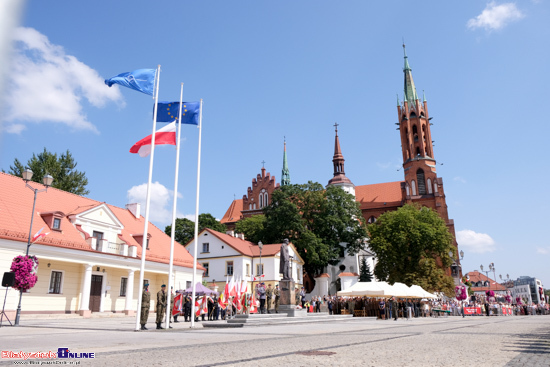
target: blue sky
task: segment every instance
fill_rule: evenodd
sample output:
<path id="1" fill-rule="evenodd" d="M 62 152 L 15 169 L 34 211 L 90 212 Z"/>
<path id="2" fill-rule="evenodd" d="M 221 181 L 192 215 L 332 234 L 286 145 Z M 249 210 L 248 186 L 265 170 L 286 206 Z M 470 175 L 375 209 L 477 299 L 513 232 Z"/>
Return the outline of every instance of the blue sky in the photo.
<path id="1" fill-rule="evenodd" d="M 279 182 L 285 136 L 292 184 L 316 181 L 325 185 L 332 176 L 334 122 L 338 123 L 347 176 L 357 185 L 403 180 L 400 139 L 397 127 L 397 94 L 403 96 L 403 38 L 418 93 L 425 93 L 432 122 L 432 134 L 439 175 L 444 181 L 449 214 L 454 220 L 465 273 L 494 262 L 497 276 L 535 276 L 550 288 L 550 241 L 547 234 L 549 198 L 541 185 L 550 180 L 543 148 L 550 133 L 546 117 L 550 26 L 549 1 L 463 1 L 460 5 L 438 1 L 409 2 L 325 1 L 232 2 L 138 1 L 51 2 L 30 0 L 22 10 L 19 25 L 10 33 L 2 20 L 0 53 L 9 39 L 15 39 L 13 54 L 2 53 L 3 85 L 0 167 L 6 171 L 16 158 L 24 162 L 44 148 L 59 153 L 69 150 L 89 179 L 90 198 L 120 206 L 144 200 L 149 160 L 127 152 L 135 142 L 151 133 L 153 100 L 149 96 L 124 88 L 104 86 L 103 80 L 125 71 L 161 65 L 160 100 L 178 100 L 182 81 L 185 101 L 204 99 L 200 210 L 221 218 L 234 198 L 241 198 L 263 165 Z M 174 147 L 165 146 L 155 151 L 154 187 L 151 220 L 161 228 L 170 223 L 175 164 Z M 194 216 L 198 129 L 185 125 L 183 132 L 178 208 L 179 216 Z"/>

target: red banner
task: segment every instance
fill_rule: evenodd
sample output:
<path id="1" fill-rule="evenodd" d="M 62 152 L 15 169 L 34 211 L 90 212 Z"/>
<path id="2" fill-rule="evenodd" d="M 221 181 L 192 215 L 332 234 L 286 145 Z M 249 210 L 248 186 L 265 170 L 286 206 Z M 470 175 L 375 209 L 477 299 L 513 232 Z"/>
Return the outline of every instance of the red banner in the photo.
<path id="1" fill-rule="evenodd" d="M 181 294 L 179 294 L 174 297 L 174 303 L 172 311 L 172 315 L 177 315 L 182 311 L 183 295 Z"/>
<path id="2" fill-rule="evenodd" d="M 464 307 L 464 314 L 467 315 L 481 315 L 481 308 L 479 307 Z"/>

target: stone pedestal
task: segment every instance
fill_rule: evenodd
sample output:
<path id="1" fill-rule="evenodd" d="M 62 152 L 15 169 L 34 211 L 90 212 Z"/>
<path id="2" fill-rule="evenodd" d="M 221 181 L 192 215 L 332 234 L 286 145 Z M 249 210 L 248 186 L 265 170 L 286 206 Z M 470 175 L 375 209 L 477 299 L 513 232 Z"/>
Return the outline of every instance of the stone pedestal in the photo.
<path id="1" fill-rule="evenodd" d="M 300 309 L 296 309 L 295 302 L 295 282 L 291 279 L 289 280 L 283 280 L 279 281 L 280 297 L 280 301 L 278 311 L 280 313 L 286 313 L 288 317 L 303 317 L 307 316 L 306 310 Z"/>
<path id="2" fill-rule="evenodd" d="M 294 281 L 292 279 L 288 280 L 283 280 L 279 281 L 280 297 L 279 305 L 281 306 L 286 305 L 295 305 L 295 290 L 294 292 L 295 285 Z"/>

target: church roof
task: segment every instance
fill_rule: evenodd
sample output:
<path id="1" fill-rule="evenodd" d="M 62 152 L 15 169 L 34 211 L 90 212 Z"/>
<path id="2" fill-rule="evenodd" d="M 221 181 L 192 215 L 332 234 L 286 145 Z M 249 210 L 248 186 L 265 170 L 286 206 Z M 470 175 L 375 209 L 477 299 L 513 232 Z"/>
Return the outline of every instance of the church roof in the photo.
<path id="1" fill-rule="evenodd" d="M 82 230 L 71 223 L 69 218 L 83 213 L 98 206 L 106 206 L 122 225 L 121 233 L 118 237 L 131 246 L 136 246 L 138 259 L 141 255 L 141 246 L 135 237 L 143 236 L 144 220 L 143 215 L 138 219 L 128 210 L 54 188 L 50 186 L 47 191 L 38 193 L 31 232 L 33 235 L 44 227 L 43 232 L 50 232 L 47 236 L 35 242 L 41 245 L 85 251 L 96 252 L 85 239 L 86 235 Z M 31 217 L 30 212 L 33 206 L 34 195 L 25 185 L 25 181 L 18 177 L 4 173 L 0 173 L 0 235 L 0 239 L 4 239 L 26 243 L 28 239 Z M 150 236 L 149 247 L 146 254 L 146 260 L 169 264 L 170 246 L 170 237 L 157 227 L 149 223 L 148 232 Z M 174 265 L 193 268 L 193 259 L 186 249 L 176 243 L 174 247 Z M 42 216 L 52 212 L 65 214 L 61 219 L 61 230 L 50 229 Z M 32 188 L 43 189 L 43 185 L 31 181 Z M 124 256 L 110 253 L 101 253 L 106 256 Z M 26 246 L 22 245 L 20 249 L 24 250 Z"/>
<path id="2" fill-rule="evenodd" d="M 229 223 L 234 223 L 241 219 L 241 213 L 244 208 L 243 207 L 243 199 L 237 199 L 232 202 L 230 206 L 220 221 L 222 224 Z"/>
<path id="3" fill-rule="evenodd" d="M 388 207 L 397 205 L 401 205 L 403 199 L 402 196 L 401 185 L 402 181 L 393 182 L 356 186 L 355 190 L 356 201 L 360 203 L 360 209 L 367 209 L 387 206 Z"/>

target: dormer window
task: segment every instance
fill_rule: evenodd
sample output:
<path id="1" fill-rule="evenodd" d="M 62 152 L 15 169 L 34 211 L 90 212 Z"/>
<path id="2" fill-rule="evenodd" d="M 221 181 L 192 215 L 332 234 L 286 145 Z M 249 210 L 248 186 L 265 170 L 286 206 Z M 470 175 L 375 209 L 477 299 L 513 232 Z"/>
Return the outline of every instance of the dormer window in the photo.
<path id="1" fill-rule="evenodd" d="M 54 211 L 50 212 L 40 213 L 41 216 L 44 221 L 50 229 L 58 231 L 61 231 L 61 221 L 64 216 L 65 218 L 65 213 L 58 211 Z"/>

